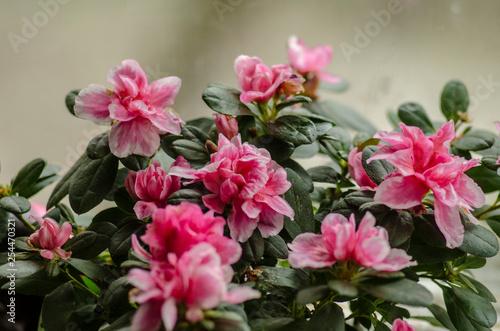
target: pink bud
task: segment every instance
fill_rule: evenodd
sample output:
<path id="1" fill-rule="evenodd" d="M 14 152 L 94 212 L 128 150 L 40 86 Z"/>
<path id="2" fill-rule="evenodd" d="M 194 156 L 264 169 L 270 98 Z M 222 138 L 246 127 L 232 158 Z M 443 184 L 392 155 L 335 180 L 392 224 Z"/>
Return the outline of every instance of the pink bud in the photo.
<path id="1" fill-rule="evenodd" d="M 234 137 L 238 135 L 238 124 L 236 118 L 235 118 L 231 116 L 220 114 L 216 113 L 218 114 L 213 114 L 213 116 L 215 120 L 215 124 L 219 133 L 223 134 L 224 136 L 230 140 Z"/>

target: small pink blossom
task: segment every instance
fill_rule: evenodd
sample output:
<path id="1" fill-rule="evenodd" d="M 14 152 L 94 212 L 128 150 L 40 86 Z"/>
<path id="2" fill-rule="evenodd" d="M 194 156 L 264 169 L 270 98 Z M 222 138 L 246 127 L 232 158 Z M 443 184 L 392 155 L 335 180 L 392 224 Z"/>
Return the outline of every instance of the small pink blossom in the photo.
<path id="1" fill-rule="evenodd" d="M 440 129 L 430 137 L 426 137 L 419 128 L 407 126 L 402 123 L 399 124 L 402 132 L 379 132 L 374 136 L 393 145 L 380 148 L 368 161 L 384 159 L 392 163 L 397 169 L 394 173 L 390 174 L 379 186 L 373 200 L 395 209 L 407 209 L 421 205 L 422 198 L 431 190 L 434 194 L 434 211 L 436 223 L 446 240 L 446 246 L 450 248 L 458 247 L 463 243 L 464 229 L 460 219 L 459 209 L 465 212 L 471 221 L 478 222 L 471 212 L 474 207 L 481 207 L 485 202 L 485 197 L 480 187 L 469 177 L 463 173 L 473 167 L 478 165 L 479 161 L 475 159 L 469 160 L 456 156 L 448 154 L 450 143 L 455 137 L 453 120 L 442 125 Z"/>
<path id="2" fill-rule="evenodd" d="M 322 268 L 329 267 L 340 261 L 354 260 L 360 266 L 382 271 L 397 271 L 416 264 L 404 250 L 390 247 L 388 235 L 386 228 L 375 226 L 376 220 L 372 214 L 366 213 L 362 219 L 357 230 L 354 215 L 352 213 L 349 219 L 340 214 L 331 213 L 327 215 L 323 221 L 321 228 L 322 235 L 307 233 L 300 234 L 288 245 L 291 251 L 288 258 L 290 265 L 295 268 Z"/>
<path id="3" fill-rule="evenodd" d="M 242 144 L 240 134 L 229 140 L 223 135 L 219 133 L 218 149 L 216 153 L 211 154 L 211 163 L 198 170 L 188 170 L 178 167 L 172 168 L 171 173 L 194 181 L 202 180 L 206 188 L 213 193 L 203 196 L 204 205 L 222 215 L 226 206 L 231 206 L 232 210 L 227 220 L 231 237 L 237 241 L 244 242 L 248 240 L 257 227 L 264 238 L 278 234 L 283 227 L 284 215 L 293 219 L 294 212 L 286 200 L 279 196 L 283 194 L 292 186 L 286 179 L 286 171 L 274 161 L 272 160 L 268 151 L 262 148 L 258 148 L 246 142 Z"/>
<path id="4" fill-rule="evenodd" d="M 159 161 L 153 160 L 151 165 L 145 170 L 139 170 L 138 172 L 130 171 L 125 182 L 125 186 L 129 194 L 136 202 L 134 209 L 136 215 L 139 219 L 143 219 L 149 217 L 159 208 L 164 208 L 167 204 L 168 197 L 173 193 L 179 190 L 181 186 L 180 177 L 169 175 L 162 169 Z M 189 165 L 183 157 L 178 157 L 171 167 L 189 167 Z"/>
<path id="5" fill-rule="evenodd" d="M 312 73 L 321 80 L 331 84 L 337 83 L 341 81 L 340 77 L 335 76 L 322 70 L 330 63 L 332 56 L 332 50 L 330 46 L 317 46 L 309 50 L 302 40 L 295 36 L 291 36 L 288 41 L 288 58 L 293 68 L 301 75 L 306 76 L 310 73 Z"/>
<path id="6" fill-rule="evenodd" d="M 215 113 L 217 114 L 213 114 L 213 115 L 218 133 L 222 134 L 227 138 L 230 140 L 234 137 L 238 135 L 238 123 L 235 117 L 222 114 Z"/>
<path id="7" fill-rule="evenodd" d="M 204 214 L 200 207 L 195 204 L 187 202 L 183 202 L 179 205 L 168 205 L 163 209 L 159 209 L 153 214 L 152 223 L 148 224 L 145 234 L 140 239 L 149 246 L 151 254 L 147 253 L 140 245 L 136 237 L 133 235 L 133 247 L 138 254 L 154 262 L 165 263 L 169 262 L 173 257 L 178 258 L 184 253 L 199 243 L 206 242 L 212 245 L 216 250 L 223 264 L 228 265 L 236 263 L 239 259 L 241 255 L 241 246 L 235 241 L 224 236 L 224 231 L 225 219 L 219 216 L 214 216 L 213 210 Z"/>
<path id="8" fill-rule="evenodd" d="M 257 57 L 250 57 L 242 55 L 235 60 L 234 69 L 237 76 L 239 85 L 242 91 L 240 96 L 240 100 L 245 103 L 255 102 L 253 101 L 264 103 L 271 99 L 281 84 L 292 76 L 292 70 L 290 66 L 283 64 L 270 66 L 270 68 L 263 64 L 262 60 Z"/>
<path id="9" fill-rule="evenodd" d="M 239 303 L 261 297 L 259 292 L 243 285 L 229 291 L 227 286 L 230 282 L 233 274 L 231 267 L 223 264 L 215 248 L 207 243 L 203 242 L 194 246 L 177 258 L 170 258 L 173 265 L 171 271 L 162 274 L 157 272 L 138 269 L 133 269 L 129 272 L 128 281 L 138 289 L 139 293 L 134 295 L 132 299 L 140 305 L 132 320 L 131 330 L 137 331 L 146 330 L 158 330 L 162 323 L 166 331 L 174 330 L 178 317 L 177 305 L 182 302 L 187 309 L 184 317 L 190 322 L 197 322 L 203 319 L 204 315 L 203 310 L 215 309 L 221 301 Z"/>
<path id="10" fill-rule="evenodd" d="M 70 237 L 72 230 L 71 224 L 68 222 L 64 222 L 60 229 L 59 226 L 54 220 L 47 218 L 44 219 L 35 215 L 31 215 L 29 218 L 38 222 L 41 228 L 37 230 L 27 238 L 27 242 L 30 247 L 40 250 L 41 256 L 47 259 L 54 259 L 58 256 L 65 260 L 71 256 L 71 252 L 67 252 L 61 249 L 61 247 Z"/>
<path id="11" fill-rule="evenodd" d="M 181 79 L 173 76 L 160 79 L 153 82 L 148 86 L 147 77 L 137 61 L 133 60 L 124 60 L 121 65 L 114 67 L 108 72 L 107 79 L 114 87 L 114 91 L 110 91 L 101 85 L 93 84 L 86 88 L 81 90 L 75 100 L 75 115 L 81 118 L 100 123 L 111 123 L 112 127 L 109 136 L 109 144 L 112 153 L 118 157 L 122 158 L 133 154 L 151 157 L 160 146 L 160 135 L 168 133 L 179 134 L 182 122 L 169 107 L 172 106 L 181 86 Z"/>
<path id="12" fill-rule="evenodd" d="M 414 327 L 409 324 L 401 319 L 398 318 L 393 321 L 391 331 L 416 331 Z"/>
<path id="13" fill-rule="evenodd" d="M 360 186 L 361 190 L 374 190 L 377 188 L 377 184 L 376 184 L 370 179 L 362 165 L 362 151 L 358 151 L 358 147 L 354 147 L 349 154 L 348 159 L 348 164 L 349 162 L 348 169 L 349 173 L 359 186 Z"/>

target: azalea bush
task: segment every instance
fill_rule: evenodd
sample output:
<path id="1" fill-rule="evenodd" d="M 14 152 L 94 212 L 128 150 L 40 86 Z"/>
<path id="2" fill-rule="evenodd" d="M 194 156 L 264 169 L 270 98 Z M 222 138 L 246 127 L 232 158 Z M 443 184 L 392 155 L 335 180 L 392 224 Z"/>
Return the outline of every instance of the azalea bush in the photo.
<path id="1" fill-rule="evenodd" d="M 471 274 L 499 251 L 500 219 L 500 170 L 500 140 L 497 132 L 473 129 L 467 110 L 469 101 L 466 85 L 454 79 L 445 85 L 441 94 L 442 118 L 432 122 L 421 105 L 411 102 L 388 114 L 394 128 L 381 132 L 351 107 L 321 98 L 322 90 L 340 92 L 347 88 L 346 81 L 325 71 L 333 56 L 330 46 L 320 46 L 310 49 L 296 36 L 288 39 L 288 64 L 266 66 L 259 57 L 239 56 L 233 64 L 239 87 L 211 82 L 201 96 L 208 107 L 206 117 L 184 122 L 172 107 L 182 84 L 178 77 L 167 77 L 149 83 L 138 62 L 127 59 L 107 73 L 108 88 L 95 83 L 66 95 L 66 108 L 76 117 L 105 125 L 110 129 L 92 139 L 85 152 L 61 178 L 57 167 L 37 158 L 23 167 L 10 183 L 3 184 L 0 190 L 0 238 L 7 247 L 1 255 L 0 278 L 4 292 L 44 297 L 39 315 L 39 330 L 289 330 L 414 330 L 410 317 L 452 330 L 488 330 L 496 324 L 497 314 L 492 304 L 497 299 Z M 30 197 L 57 180 L 41 216 L 31 210 Z M 325 165 L 304 169 L 304 160 L 322 154 Z M 440 305 L 425 285 L 433 283 L 443 293 L 444 305 Z M 409 306 L 425 307 L 430 312 L 426 316 L 411 315 Z M 91 211 L 91 223 L 83 225 L 78 215 Z M 97 208 L 106 200 L 111 208 Z M 24 226 L 28 235 L 20 235 Z"/>

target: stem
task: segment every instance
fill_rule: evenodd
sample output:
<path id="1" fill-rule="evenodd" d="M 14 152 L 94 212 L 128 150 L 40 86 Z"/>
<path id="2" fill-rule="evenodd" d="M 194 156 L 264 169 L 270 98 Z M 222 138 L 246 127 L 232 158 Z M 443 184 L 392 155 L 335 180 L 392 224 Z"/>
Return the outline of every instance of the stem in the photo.
<path id="1" fill-rule="evenodd" d="M 488 213 L 495 210 L 500 208 L 500 204 L 499 206 L 498 203 L 500 200 L 500 195 L 493 204 L 494 205 L 492 205 L 486 209 L 480 212 L 475 215 L 474 216 L 479 219 L 479 218 Z"/>
<path id="2" fill-rule="evenodd" d="M 63 269 L 64 272 L 70 280 L 76 284 L 79 287 L 85 291 L 86 291 L 94 296 L 94 297 L 99 298 L 99 295 L 95 293 L 91 290 L 82 284 L 71 275 L 68 271 Z"/>
<path id="3" fill-rule="evenodd" d="M 33 232 L 37 231 L 36 230 L 35 227 L 24 218 L 22 214 L 14 214 L 17 219 L 19 220 L 27 227 Z"/>

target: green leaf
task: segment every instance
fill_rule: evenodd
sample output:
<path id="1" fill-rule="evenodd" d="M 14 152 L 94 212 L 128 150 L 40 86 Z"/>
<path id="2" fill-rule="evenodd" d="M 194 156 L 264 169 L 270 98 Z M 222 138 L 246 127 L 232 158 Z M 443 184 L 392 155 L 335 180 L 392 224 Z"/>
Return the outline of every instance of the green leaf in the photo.
<path id="1" fill-rule="evenodd" d="M 437 226 L 433 212 L 428 214 L 423 214 L 417 217 L 414 223 L 415 229 L 414 233 L 424 242 L 429 244 L 429 245 L 441 247 L 445 247 L 446 243 L 446 239 Z"/>
<path id="2" fill-rule="evenodd" d="M 369 163 L 366 161 L 380 148 L 376 146 L 368 146 L 363 149 L 362 156 L 362 165 L 365 170 L 367 174 L 374 183 L 378 185 L 382 183 L 386 176 L 394 171 L 394 166 L 390 163 L 385 160 L 373 160 Z"/>
<path id="3" fill-rule="evenodd" d="M 135 310 L 126 313 L 114 321 L 107 327 L 106 327 L 100 331 L 117 331 L 121 330 L 124 331 L 128 329 L 129 329 L 133 315 L 135 314 Z"/>
<path id="4" fill-rule="evenodd" d="M 426 307 L 432 304 L 433 296 L 427 289 L 416 282 L 406 278 L 391 281 L 372 279 L 370 282 L 366 281 L 360 283 L 359 287 L 371 295 L 389 302 L 406 304 L 413 306 L 422 306 Z"/>
<path id="5" fill-rule="evenodd" d="M 497 318 L 496 312 L 490 301 L 470 291 L 468 291 L 459 287 L 454 286 L 452 287 L 442 287 L 446 306 L 451 319 L 458 330 L 462 330 L 460 325 L 457 324 L 462 322 L 463 317 L 459 314 L 462 313 L 470 322 L 474 322 L 485 328 L 491 328 L 496 324 Z"/>
<path id="6" fill-rule="evenodd" d="M 310 321 L 311 329 L 312 330 L 337 331 L 345 331 L 345 324 L 343 312 L 342 308 L 336 304 L 331 302 L 324 305 L 315 312 Z"/>
<path id="7" fill-rule="evenodd" d="M 69 192 L 70 186 L 74 179 L 76 174 L 81 166 L 82 166 L 89 160 L 85 152 L 75 163 L 68 171 L 59 182 L 54 189 L 51 194 L 47 203 L 47 209 L 51 208 L 60 202 Z"/>
<path id="8" fill-rule="evenodd" d="M 0 266 L 0 278 L 6 278 L 14 273 L 16 279 L 20 279 L 28 276 L 44 268 L 44 262 L 40 261 L 30 260 L 16 260 L 15 264 L 16 265 L 12 266 L 8 263 Z"/>
<path id="9" fill-rule="evenodd" d="M 483 150 L 489 148 L 493 145 L 494 141 L 495 140 L 489 139 L 485 139 L 477 137 L 470 136 L 467 134 L 455 142 L 453 146 L 458 149 L 462 150 L 471 151 L 476 151 Z"/>
<path id="10" fill-rule="evenodd" d="M 31 206 L 30 202 L 25 198 L 24 197 L 12 196 L 7 196 L 0 199 L 0 207 L 1 207 L 5 210 L 14 214 L 22 214 L 27 212 L 30 210 Z"/>
<path id="11" fill-rule="evenodd" d="M 39 179 L 36 183 L 27 190 L 22 193 L 22 195 L 26 198 L 30 198 L 41 190 L 59 179 L 60 179 L 60 177 L 56 175 L 48 177 Z"/>
<path id="12" fill-rule="evenodd" d="M 428 244 L 420 244 L 412 243 L 409 248 L 407 252 L 415 260 L 420 264 L 430 264 L 456 260 L 461 257 L 466 253 L 457 248 L 451 249 L 444 247 L 438 247 L 432 246 Z"/>
<path id="13" fill-rule="evenodd" d="M 171 204 L 178 205 L 183 202 L 186 201 L 197 204 L 201 206 L 204 206 L 202 199 L 203 194 L 199 190 L 193 189 L 182 189 L 180 190 L 175 192 L 168 197 L 168 203 Z"/>
<path id="14" fill-rule="evenodd" d="M 72 257 L 83 259 L 91 259 L 98 256 L 101 252 L 108 248 L 110 244 L 110 237 L 106 235 L 101 234 L 91 231 L 87 230 L 79 233 L 72 238 L 68 240 L 62 248 L 68 252 L 72 252 Z"/>
<path id="15" fill-rule="evenodd" d="M 253 319 L 249 321 L 252 331 L 268 331 L 277 330 L 288 325 L 294 321 L 294 319 L 289 317 L 278 317 L 280 318 L 257 319 Z"/>
<path id="16" fill-rule="evenodd" d="M 401 319 L 410 317 L 410 312 L 406 309 L 402 308 L 390 303 L 384 302 L 384 303 L 377 305 L 376 310 L 383 316 L 385 320 L 391 323 L 397 318 L 401 318 Z"/>
<path id="17" fill-rule="evenodd" d="M 488 156 L 484 156 L 481 160 L 481 164 L 485 166 L 487 168 L 493 171 L 498 171 L 496 170 L 500 168 L 500 165 L 497 165 L 498 157 L 499 156 L 493 155 L 486 155 Z"/>
<path id="18" fill-rule="evenodd" d="M 382 219 L 378 224 L 383 227 L 388 231 L 390 244 L 394 247 L 398 247 L 405 242 L 410 238 L 413 232 L 414 228 L 414 224 L 412 215 L 406 211 L 400 211 L 392 210 L 385 216 Z"/>
<path id="19" fill-rule="evenodd" d="M 500 177 L 495 170 L 493 171 L 487 168 L 483 165 L 476 167 L 474 167 L 465 172 L 465 174 L 472 178 L 476 183 L 480 186 L 484 193 L 489 193 L 497 191 L 500 189 Z"/>
<path id="20" fill-rule="evenodd" d="M 480 257 L 473 255 L 468 255 L 465 260 L 460 266 L 461 269 L 477 269 L 482 268 L 486 264 L 486 260 L 484 257 Z"/>
<path id="21" fill-rule="evenodd" d="M 427 308 L 442 325 L 451 331 L 457 331 L 450 319 L 450 318 L 446 310 L 439 306 L 435 304 L 433 304 L 427 307 Z"/>
<path id="22" fill-rule="evenodd" d="M 261 135 L 251 140 L 251 144 L 255 145 L 257 147 L 261 148 L 265 148 L 271 155 L 272 159 L 279 163 L 289 159 L 295 149 L 294 145 L 290 142 L 285 141 L 271 135 Z"/>
<path id="23" fill-rule="evenodd" d="M 326 100 L 320 103 L 315 102 L 305 105 L 307 108 L 316 113 L 332 120 L 339 126 L 361 132 L 365 132 L 372 136 L 377 132 L 377 129 L 362 115 L 354 109 L 346 105 L 338 103 L 332 100 Z"/>
<path id="24" fill-rule="evenodd" d="M 342 296 L 352 298 L 357 297 L 359 292 L 357 288 L 353 285 L 347 282 L 345 282 L 341 280 L 332 280 L 328 282 L 328 287 L 332 290 L 338 293 Z"/>
<path id="25" fill-rule="evenodd" d="M 205 147 L 207 140 L 210 140 L 209 136 L 203 132 L 203 131 L 196 127 L 186 125 L 181 128 L 181 132 L 184 138 L 193 142 L 197 142 L 200 146 Z"/>
<path id="26" fill-rule="evenodd" d="M 272 237 L 265 238 L 264 241 L 264 255 L 274 257 L 280 259 L 287 259 L 288 255 L 289 252 L 285 241 L 279 236 L 270 236 Z"/>
<path id="27" fill-rule="evenodd" d="M 79 259 L 71 258 L 65 261 L 90 279 L 97 281 L 103 281 L 109 278 L 113 278 L 113 274 L 104 268 L 97 265 L 90 261 L 86 260 Z"/>
<path id="28" fill-rule="evenodd" d="M 276 110 L 279 111 L 283 109 L 284 108 L 289 107 L 296 104 L 301 103 L 308 103 L 312 102 L 312 99 L 308 97 L 299 95 L 285 100 L 277 105 L 276 106 Z"/>
<path id="29" fill-rule="evenodd" d="M 433 125 L 422 106 L 419 104 L 410 102 L 401 105 L 398 110 L 398 115 L 402 122 L 407 125 L 419 127 L 424 133 L 429 134 L 435 132 Z"/>
<path id="30" fill-rule="evenodd" d="M 262 258 L 264 253 L 264 241 L 261 234 L 259 229 L 255 229 L 251 237 L 245 242 L 241 243 L 242 249 L 242 254 L 241 258 L 246 261 L 251 263 L 255 263 L 259 262 Z"/>
<path id="31" fill-rule="evenodd" d="M 311 144 L 297 146 L 290 157 L 294 159 L 308 159 L 316 155 L 319 151 L 319 145 L 317 141 Z"/>
<path id="32" fill-rule="evenodd" d="M 467 222 L 464 227 L 465 230 L 463 242 L 459 249 L 467 253 L 482 257 L 490 257 L 494 256 L 498 253 L 499 249 L 499 245 L 497 237 L 490 231 L 484 227 Z"/>
<path id="33" fill-rule="evenodd" d="M 49 278 L 44 269 L 39 270 L 25 277 L 16 279 L 16 284 L 15 289 L 16 293 L 19 293 L 27 295 L 44 295 L 48 294 L 68 280 L 65 277 L 61 275 L 53 278 Z M 6 283 L 1 289 L 8 289 L 10 283 Z"/>
<path id="34" fill-rule="evenodd" d="M 306 118 L 292 115 L 286 115 L 280 117 L 275 120 L 266 122 L 268 131 L 275 136 L 285 141 L 291 142 L 295 145 L 310 144 L 316 140 L 317 136 L 316 129 L 314 123 Z"/>
<path id="35" fill-rule="evenodd" d="M 64 329 L 72 313 L 75 309 L 75 293 L 71 282 L 68 282 L 57 288 L 52 292 L 46 296 L 42 306 L 42 323 L 45 331 L 59 331 Z"/>
<path id="36" fill-rule="evenodd" d="M 77 172 L 74 179 L 69 188 L 69 199 L 71 207 L 77 214 L 81 214 L 90 210 L 102 202 L 108 193 L 112 188 L 117 173 L 118 165 L 118 160 L 114 155 L 110 154 L 102 159 L 87 161 Z"/>
<path id="37" fill-rule="evenodd" d="M 209 161 L 209 154 L 207 150 L 204 146 L 199 145 L 198 143 L 183 139 L 179 139 L 172 142 L 170 147 L 174 153 L 178 156 L 183 156 L 186 160 L 190 161 L 207 162 Z"/>
<path id="38" fill-rule="evenodd" d="M 294 292 L 309 285 L 308 273 L 302 270 L 298 269 L 293 269 L 281 267 L 270 267 L 262 266 L 263 271 L 258 275 L 259 282 L 260 286 L 262 283 L 278 287 L 283 287 L 295 290 Z"/>
<path id="39" fill-rule="evenodd" d="M 308 190 L 305 184 L 299 176 L 291 169 L 286 169 L 287 173 L 287 180 L 292 184 L 289 190 L 285 193 L 284 197 L 293 209 L 295 213 L 293 222 L 297 224 L 301 230 L 301 232 L 314 232 L 315 228 L 313 208 Z M 293 240 L 295 236 L 289 233 Z M 286 229 L 286 222 L 285 227 Z"/>
<path id="40" fill-rule="evenodd" d="M 344 128 L 340 127 L 334 127 L 329 131 L 329 135 L 339 140 L 331 141 L 332 146 L 338 151 L 344 151 L 346 155 L 348 154 L 351 149 L 351 136 Z"/>
<path id="41" fill-rule="evenodd" d="M 314 189 L 314 185 L 312 180 L 308 172 L 297 162 L 292 159 L 289 159 L 285 161 L 280 163 L 280 164 L 283 168 L 288 169 L 286 168 L 293 170 L 301 179 L 305 185 L 307 190 L 310 194 Z"/>
<path id="42" fill-rule="evenodd" d="M 320 285 L 318 286 L 308 287 L 300 290 L 297 294 L 296 299 L 296 303 L 299 305 L 304 305 L 308 303 L 314 303 L 324 298 L 331 293 L 330 288 L 326 285 Z"/>
<path id="43" fill-rule="evenodd" d="M 307 171 L 314 182 L 321 182 L 326 183 L 335 184 L 340 181 L 341 177 L 341 176 L 336 170 L 331 167 L 327 166 L 319 166 L 308 169 Z"/>
<path id="44" fill-rule="evenodd" d="M 124 261 L 127 257 L 128 253 L 131 248 L 131 238 L 132 234 L 139 236 L 143 234 L 145 226 L 144 223 L 137 220 L 130 220 L 123 223 L 117 232 L 112 236 L 109 248 L 110 255 L 114 262 L 118 265 Z"/>
<path id="45" fill-rule="evenodd" d="M 491 302 L 497 302 L 496 298 L 495 297 L 487 287 L 475 279 L 466 275 L 462 273 L 460 275 L 468 280 L 474 286 L 478 293 L 480 297 L 484 298 L 490 301 Z"/>
<path id="46" fill-rule="evenodd" d="M 456 80 L 452 80 L 446 84 L 442 92 L 441 97 L 441 110 L 443 114 L 447 120 L 453 119 L 455 123 L 460 119 L 458 112 L 464 113 L 465 114 L 469 105 L 469 98 L 467 90 L 464 84 L 460 81 Z"/>
<path id="47" fill-rule="evenodd" d="M 130 215 L 115 207 L 111 208 L 109 208 L 102 211 L 95 215 L 92 222 L 94 223 L 105 222 L 109 222 L 117 226 L 125 219 L 129 217 L 130 217 Z"/>
<path id="48" fill-rule="evenodd" d="M 352 206 L 358 208 L 362 205 L 368 202 L 373 202 L 374 193 L 373 191 L 369 191 L 365 190 L 367 191 L 357 191 L 350 193 L 344 198 L 347 203 Z"/>
<path id="49" fill-rule="evenodd" d="M 133 154 L 125 158 L 120 158 L 120 162 L 127 168 L 131 170 L 136 171 L 142 170 L 149 166 L 150 161 L 149 157 L 142 156 Z"/>
<path id="50" fill-rule="evenodd" d="M 106 290 L 101 293 L 101 302 L 105 309 L 109 309 L 111 316 L 119 316 L 131 308 L 129 303 L 128 296 L 132 286 L 128 283 L 127 276 L 123 276 L 113 281 Z"/>
<path id="51" fill-rule="evenodd" d="M 24 166 L 18 173 L 14 179 L 12 185 L 12 193 L 19 193 L 22 197 L 24 192 L 25 192 L 36 183 L 43 171 L 43 170 L 47 164 L 46 161 L 40 158 L 37 158 Z"/>
<path id="52" fill-rule="evenodd" d="M 106 156 L 110 153 L 109 140 L 109 132 L 105 132 L 98 135 L 91 140 L 88 145 L 86 151 L 88 157 L 93 160 L 102 158 Z"/>
<path id="53" fill-rule="evenodd" d="M 133 209 L 136 203 L 136 201 L 132 199 L 126 188 L 123 186 L 117 189 L 116 189 L 114 193 L 113 198 L 118 208 L 124 212 L 131 215 L 134 215 L 135 213 Z"/>
<path id="54" fill-rule="evenodd" d="M 241 92 L 236 89 L 231 87 L 224 84 L 217 83 L 215 84 L 210 84 L 208 88 L 203 92 L 202 97 L 203 101 L 207 104 L 208 107 L 217 112 L 222 114 L 234 116 L 247 115 L 252 115 L 252 113 L 246 105 L 240 101 L 240 96 Z"/>
<path id="55" fill-rule="evenodd" d="M 202 117 L 187 121 L 186 122 L 186 126 L 188 126 L 195 127 L 208 134 L 214 126 L 215 123 L 213 118 L 211 117 Z"/>
<path id="56" fill-rule="evenodd" d="M 75 99 L 81 90 L 82 89 L 76 89 L 71 91 L 66 95 L 65 99 L 65 103 L 68 110 L 72 115 L 76 116 L 74 111 Z"/>

